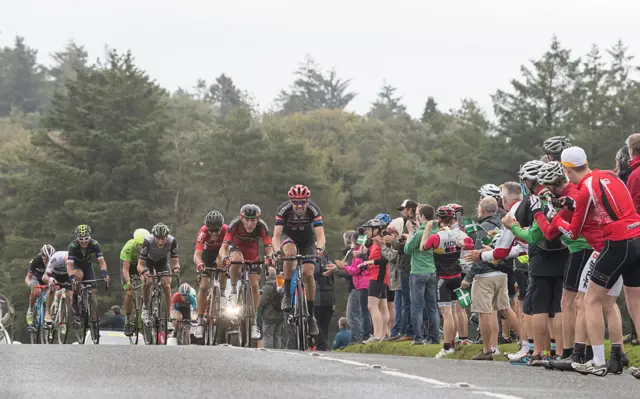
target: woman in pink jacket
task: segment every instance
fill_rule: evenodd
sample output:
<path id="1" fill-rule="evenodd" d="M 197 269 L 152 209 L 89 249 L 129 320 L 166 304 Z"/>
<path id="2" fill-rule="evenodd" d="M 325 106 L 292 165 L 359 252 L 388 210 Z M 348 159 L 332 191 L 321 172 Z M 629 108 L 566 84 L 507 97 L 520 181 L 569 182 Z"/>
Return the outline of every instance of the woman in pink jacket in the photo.
<path id="1" fill-rule="evenodd" d="M 365 261 L 361 258 L 367 254 L 367 248 L 363 245 L 359 245 L 353 242 L 353 256 L 350 264 L 345 266 L 345 270 L 352 276 L 353 284 L 359 294 L 361 314 L 361 328 L 364 340 L 368 339 L 372 332 L 371 327 L 371 320 L 368 308 L 368 297 L 369 275 L 368 270 L 360 268 L 360 265 Z M 355 236 L 355 240 L 357 240 L 357 236 Z"/>

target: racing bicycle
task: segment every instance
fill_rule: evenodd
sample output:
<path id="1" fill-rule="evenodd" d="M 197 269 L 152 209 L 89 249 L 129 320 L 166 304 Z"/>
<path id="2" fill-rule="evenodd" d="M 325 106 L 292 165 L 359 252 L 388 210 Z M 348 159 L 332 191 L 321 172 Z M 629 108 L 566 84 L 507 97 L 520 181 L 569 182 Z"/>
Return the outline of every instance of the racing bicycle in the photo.
<path id="1" fill-rule="evenodd" d="M 306 351 L 309 347 L 309 334 L 308 321 L 310 317 L 307 306 L 307 301 L 305 293 L 303 271 L 302 265 L 305 260 L 319 260 L 320 258 L 315 255 L 301 255 L 299 254 L 295 256 L 285 257 L 279 257 L 283 261 L 296 261 L 294 291 L 292 298 L 294 302 L 292 313 L 290 317 L 291 322 L 294 326 L 296 331 L 296 337 L 297 347 L 299 351 Z"/>
<path id="2" fill-rule="evenodd" d="M 51 320 L 48 337 L 49 343 L 53 344 L 56 339 L 58 344 L 65 344 L 67 339 L 69 323 L 70 311 L 69 305 L 67 299 L 67 290 L 71 288 L 71 283 L 62 283 L 56 282 L 56 288 L 51 309 Z"/>
<path id="3" fill-rule="evenodd" d="M 41 289 L 41 294 L 35 303 L 33 311 L 33 322 L 28 327 L 31 344 L 49 344 L 47 331 L 48 327 L 44 320 L 46 305 L 46 297 L 48 288 L 48 285 L 34 285 L 31 289 Z"/>
<path id="4" fill-rule="evenodd" d="M 150 306 L 149 315 L 150 323 L 144 328 L 150 328 L 152 340 L 149 344 L 162 345 L 167 345 L 168 329 L 168 323 L 170 316 L 169 310 L 167 307 L 164 292 L 162 288 L 162 277 L 176 277 L 179 287 L 180 283 L 180 278 L 178 274 L 163 271 L 150 276 L 152 280 L 150 298 Z M 147 334 L 145 331 L 145 338 Z"/>
<path id="5" fill-rule="evenodd" d="M 74 318 L 74 324 L 76 332 L 76 337 L 78 344 L 84 344 L 88 330 L 90 331 L 93 344 L 98 345 L 100 338 L 99 318 L 97 312 L 97 306 L 92 289 L 98 282 L 105 282 L 105 293 L 108 289 L 108 283 L 103 279 L 78 281 L 77 284 L 81 284 L 80 290 L 76 297 L 77 308 L 79 311 L 78 317 Z M 92 319 L 92 315 L 95 315 L 95 320 Z"/>
<path id="6" fill-rule="evenodd" d="M 262 266 L 264 262 L 262 260 L 252 261 L 242 260 L 244 261 L 230 261 L 231 266 L 235 264 L 240 265 L 240 286 L 238 290 L 237 305 L 241 310 L 239 317 L 240 319 L 240 347 L 251 347 L 252 340 L 251 335 L 251 326 L 255 323 L 256 311 L 254 304 L 252 291 L 250 281 L 251 270 L 252 266 Z"/>
<path id="7" fill-rule="evenodd" d="M 207 305 L 204 316 L 205 321 L 204 332 L 204 345 L 213 345 L 217 344 L 218 326 L 221 319 L 221 304 L 220 273 L 224 273 L 226 272 L 224 268 L 206 267 L 205 272 L 209 272 L 211 277 L 211 282 L 207 298 Z"/>

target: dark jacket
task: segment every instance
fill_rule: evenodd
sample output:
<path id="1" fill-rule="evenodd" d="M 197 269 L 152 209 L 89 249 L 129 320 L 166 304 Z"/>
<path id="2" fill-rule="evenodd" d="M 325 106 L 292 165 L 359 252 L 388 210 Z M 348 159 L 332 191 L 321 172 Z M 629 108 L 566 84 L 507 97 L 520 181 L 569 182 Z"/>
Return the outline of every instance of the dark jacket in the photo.
<path id="1" fill-rule="evenodd" d="M 409 276 L 411 269 L 411 255 L 404 252 L 404 247 L 407 241 L 400 234 L 397 239 L 393 241 L 392 248 L 398 252 L 397 259 L 397 264 L 396 268 L 400 273 L 400 275 Z M 403 231 L 402 232 L 403 234 L 408 232 L 406 228 L 406 220 L 402 220 L 404 221 Z"/>
<path id="2" fill-rule="evenodd" d="M 284 315 L 279 305 L 282 299 L 282 295 L 278 291 L 276 284 L 276 276 L 268 278 L 263 287 L 261 298 L 260 296 L 259 308 L 261 312 L 262 319 L 264 323 L 276 323 L 281 321 L 284 319 Z"/>
<path id="3" fill-rule="evenodd" d="M 329 260 L 326 256 L 320 261 L 316 262 L 314 273 L 314 277 L 316 284 L 316 292 L 314 306 L 333 306 L 335 303 L 335 280 L 333 275 L 327 277 L 322 274 L 326 271 L 325 265 L 331 262 Z"/>

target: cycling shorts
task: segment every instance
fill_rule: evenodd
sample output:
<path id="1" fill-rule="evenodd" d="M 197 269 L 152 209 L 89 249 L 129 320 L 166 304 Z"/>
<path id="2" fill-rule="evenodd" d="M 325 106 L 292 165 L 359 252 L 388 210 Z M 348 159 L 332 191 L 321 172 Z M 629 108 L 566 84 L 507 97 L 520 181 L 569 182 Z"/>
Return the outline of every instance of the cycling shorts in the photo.
<path id="1" fill-rule="evenodd" d="M 527 292 L 529 276 L 527 271 L 516 269 L 514 272 L 514 276 L 515 282 L 518 286 L 518 301 L 524 301 Z"/>
<path id="2" fill-rule="evenodd" d="M 49 276 L 53 278 L 59 283 L 68 283 L 69 281 L 69 275 L 65 273 L 66 274 L 53 274 Z"/>
<path id="3" fill-rule="evenodd" d="M 593 271 L 597 264 L 597 263 L 602 257 L 599 252 L 593 251 L 581 273 L 579 288 L 579 292 L 586 293 L 588 289 L 588 284 L 592 279 Z M 609 289 L 608 294 L 610 296 L 619 296 L 622 290 L 623 284 L 623 280 L 622 276 L 619 276 L 615 284 Z M 601 285 L 597 283 L 597 281 L 596 284 Z"/>
<path id="4" fill-rule="evenodd" d="M 72 270 L 80 270 L 83 274 L 83 280 L 95 280 L 95 274 L 93 268 L 93 266 L 91 262 L 87 263 L 79 263 L 75 260 L 73 265 Z"/>
<path id="5" fill-rule="evenodd" d="M 439 307 L 448 306 L 453 306 L 457 300 L 454 290 L 461 287 L 461 277 L 456 277 L 454 278 L 446 278 L 448 279 L 440 278 L 438 279 L 437 294 L 437 303 Z"/>
<path id="6" fill-rule="evenodd" d="M 387 302 L 390 303 L 394 303 L 395 295 L 395 291 L 390 290 L 388 286 L 387 288 Z"/>
<path id="7" fill-rule="evenodd" d="M 387 291 L 388 287 L 382 282 L 374 280 L 370 280 L 369 282 L 368 291 L 368 296 L 370 297 L 374 297 L 380 299 L 386 299 L 387 297 Z"/>
<path id="8" fill-rule="evenodd" d="M 513 271 L 509 272 L 511 273 L 507 273 L 508 281 L 507 283 L 508 295 L 510 302 L 516 295 L 515 284 L 516 280 L 515 279 L 515 275 Z"/>
<path id="9" fill-rule="evenodd" d="M 170 259 L 164 258 L 157 261 L 147 260 L 146 262 L 146 266 L 150 273 L 152 274 L 156 273 L 169 272 L 171 271 L 169 260 Z"/>
<path id="10" fill-rule="evenodd" d="M 259 257 L 258 256 L 258 248 L 257 243 L 253 243 L 253 248 L 251 248 L 247 245 L 242 246 L 231 245 L 229 248 L 229 253 L 237 252 L 242 254 L 242 259 L 252 261 L 257 261 Z M 261 274 L 261 265 L 251 265 L 250 270 L 250 274 Z M 236 264 L 231 266 L 237 266 Z"/>
<path id="11" fill-rule="evenodd" d="M 593 252 L 593 249 L 586 249 L 570 254 L 567 266 L 565 269 L 564 280 L 564 289 L 573 292 L 578 292 L 579 290 L 582 273 Z"/>
<path id="12" fill-rule="evenodd" d="M 593 271 L 591 275 L 591 281 L 605 288 L 610 289 L 614 287 L 622 276 L 624 286 L 631 287 L 640 287 L 640 237 L 636 237 L 625 240 L 617 241 L 606 240 L 602 251 L 597 260 Z"/>
<path id="13" fill-rule="evenodd" d="M 527 315 L 533 315 L 532 310 L 532 292 L 531 288 L 533 284 L 532 281 L 533 277 L 527 274 L 527 283 L 526 285 L 527 287 L 525 291 L 523 305 L 523 313 Z"/>
<path id="14" fill-rule="evenodd" d="M 530 315 L 541 314 L 547 314 L 552 317 L 561 312 L 561 302 L 563 281 L 563 277 L 557 276 L 531 276 L 528 289 L 531 291 L 530 304 Z"/>
<path id="15" fill-rule="evenodd" d="M 173 306 L 173 311 L 179 313 L 181 313 L 182 317 L 182 320 L 186 320 L 190 321 L 191 319 L 191 306 L 188 304 L 177 304 Z"/>
<path id="16" fill-rule="evenodd" d="M 291 238 L 283 234 L 281 238 L 281 249 L 287 244 L 294 244 L 297 249 L 297 254 L 304 255 L 316 255 L 316 246 L 314 242 L 308 243 L 297 242 Z M 312 259 L 308 259 L 301 261 L 304 263 L 309 263 L 315 265 L 315 261 Z"/>

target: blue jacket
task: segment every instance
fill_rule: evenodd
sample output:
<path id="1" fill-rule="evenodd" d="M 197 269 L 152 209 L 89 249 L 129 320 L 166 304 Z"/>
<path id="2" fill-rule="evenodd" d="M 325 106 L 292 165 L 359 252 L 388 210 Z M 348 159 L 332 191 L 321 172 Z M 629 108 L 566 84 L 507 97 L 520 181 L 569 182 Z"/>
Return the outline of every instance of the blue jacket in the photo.
<path id="1" fill-rule="evenodd" d="M 347 346 L 351 343 L 352 339 L 352 334 L 350 330 L 343 328 L 335 335 L 333 344 L 332 349 L 335 350 L 343 348 Z"/>

